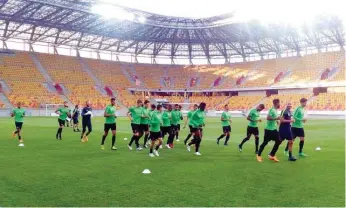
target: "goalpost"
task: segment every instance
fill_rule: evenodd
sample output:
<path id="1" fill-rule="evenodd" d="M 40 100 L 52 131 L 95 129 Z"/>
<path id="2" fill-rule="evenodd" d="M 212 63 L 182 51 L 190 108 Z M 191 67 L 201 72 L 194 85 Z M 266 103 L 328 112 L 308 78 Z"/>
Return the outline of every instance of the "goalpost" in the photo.
<path id="1" fill-rule="evenodd" d="M 55 111 L 59 108 L 64 106 L 64 104 L 45 104 L 45 116 L 58 116 L 56 113 L 55 115 Z"/>

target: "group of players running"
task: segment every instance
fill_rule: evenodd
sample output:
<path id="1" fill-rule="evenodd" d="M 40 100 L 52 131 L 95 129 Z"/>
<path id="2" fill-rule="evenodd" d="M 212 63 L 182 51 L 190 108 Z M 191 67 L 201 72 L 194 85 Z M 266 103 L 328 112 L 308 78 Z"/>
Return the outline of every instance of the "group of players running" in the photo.
<path id="1" fill-rule="evenodd" d="M 261 156 L 264 149 L 270 141 L 274 141 L 275 143 L 269 155 L 269 159 L 274 161 L 279 162 L 275 155 L 279 147 L 283 140 L 288 140 L 285 152 L 288 156 L 288 161 L 295 161 L 296 159 L 292 154 L 292 150 L 293 142 L 296 137 L 300 137 L 299 150 L 299 156 L 308 156 L 303 153 L 304 139 L 304 134 L 303 123 L 307 121 L 304 117 L 304 108 L 308 100 L 303 97 L 300 101 L 300 106 L 296 108 L 292 115 L 291 110 L 292 106 L 289 102 L 283 111 L 282 109 L 280 116 L 277 109 L 280 109 L 280 99 L 273 99 L 273 106 L 269 111 L 267 116 L 263 143 L 259 147 L 259 136 L 258 123 L 263 121 L 260 118 L 260 113 L 265 107 L 262 103 L 250 111 L 247 117 L 249 123 L 247 129 L 247 135 L 238 146 L 241 153 L 244 145 L 250 138 L 252 134 L 255 138 L 255 151 L 258 163 L 263 161 Z M 159 156 L 158 149 L 162 148 L 163 138 L 168 135 L 167 141 L 165 146 L 169 149 L 173 148 L 174 139 L 179 140 L 180 122 L 183 118 L 180 105 L 176 104 L 174 106 L 167 104 L 164 111 L 162 105 L 150 105 L 149 100 L 142 101 L 138 100 L 136 106 L 130 107 L 127 115 L 131 122 L 131 126 L 133 134 L 128 146 L 130 151 L 134 142 L 138 151 L 143 150 L 139 143 L 140 138 L 144 136 L 144 142 L 143 147 L 150 148 L 149 157 Z M 72 117 L 74 125 L 74 131 L 79 131 L 78 126 L 79 113 L 82 117 L 82 123 L 81 142 L 84 143 L 88 141 L 88 136 L 92 131 L 91 117 L 93 116 L 92 109 L 88 100 L 80 113 L 78 104 L 71 115 L 67 102 L 64 102 L 64 106 L 55 111 L 59 116 L 58 120 L 59 126 L 56 135 L 56 139 L 62 139 L 62 132 L 67 118 Z M 190 132 L 184 141 L 188 151 L 194 146 L 196 155 L 201 155 L 199 150 L 202 139 L 203 127 L 205 126 L 206 104 L 202 103 L 193 105 L 193 110 L 189 111 L 185 121 L 184 128 L 189 124 Z M 111 150 L 118 150 L 115 146 L 116 136 L 116 99 L 111 97 L 110 104 L 105 108 L 104 115 L 105 118 L 104 131 L 101 142 L 101 149 L 104 149 L 104 144 L 109 132 L 112 131 L 112 141 Z M 231 131 L 231 115 L 229 111 L 228 105 L 225 105 L 221 118 L 223 133 L 215 140 L 218 145 L 220 140 L 226 136 L 224 145 L 228 145 Z M 21 132 L 25 111 L 19 102 L 17 108 L 12 111 L 11 116 L 15 118 L 16 131 L 13 132 L 13 136 L 18 135 L 20 146 L 24 146 Z M 187 143 L 192 136 L 194 138 L 188 143 Z"/>

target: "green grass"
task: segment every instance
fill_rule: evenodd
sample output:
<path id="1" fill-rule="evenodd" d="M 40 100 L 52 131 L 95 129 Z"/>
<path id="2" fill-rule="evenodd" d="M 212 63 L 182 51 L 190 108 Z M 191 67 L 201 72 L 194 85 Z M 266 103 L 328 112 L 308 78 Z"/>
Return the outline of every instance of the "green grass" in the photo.
<path id="1" fill-rule="evenodd" d="M 99 146 L 103 127 L 103 118 L 93 119 L 94 130 L 87 144 L 79 144 L 79 133 L 73 133 L 71 129 L 64 129 L 62 141 L 56 140 L 57 118 L 26 118 L 23 130 L 23 136 L 25 140 L 25 148 L 19 148 L 17 140 L 10 139 L 14 126 L 12 119 L 0 118 L 0 135 L 0 206 L 137 206 L 278 206 L 282 207 L 291 206 L 328 206 L 345 206 L 345 143 L 344 132 L 345 126 L 343 120 L 311 120 L 306 125 L 306 140 L 305 151 L 310 157 L 298 159 L 295 163 L 288 162 L 283 153 L 283 144 L 278 152 L 279 163 L 274 163 L 265 157 L 263 163 L 258 163 L 255 158 L 253 139 L 245 144 L 243 153 L 238 153 L 237 146 L 246 131 L 246 119 L 234 119 L 232 127 L 233 131 L 229 147 L 217 146 L 214 139 L 221 133 L 219 119 L 208 119 L 201 150 L 202 156 L 198 157 L 186 151 L 182 143 L 176 144 L 173 150 L 162 149 L 160 157 L 149 158 L 147 149 L 141 152 L 129 151 L 126 147 L 127 141 L 123 141 L 124 137 L 130 138 L 130 127 L 127 119 L 118 119 L 117 151 L 110 151 L 110 136 L 106 141 L 106 150 L 101 151 Z M 140 172 L 148 167 L 153 173 L 145 176 Z M 263 155 L 269 152 L 273 144 L 271 143 L 266 148 Z M 261 142 L 263 137 L 263 122 L 260 127 Z M 183 130 L 180 136 L 181 140 L 185 137 L 187 130 Z M 317 146 L 321 147 L 323 151 L 314 151 Z M 295 144 L 294 153 L 298 151 L 298 144 Z"/>

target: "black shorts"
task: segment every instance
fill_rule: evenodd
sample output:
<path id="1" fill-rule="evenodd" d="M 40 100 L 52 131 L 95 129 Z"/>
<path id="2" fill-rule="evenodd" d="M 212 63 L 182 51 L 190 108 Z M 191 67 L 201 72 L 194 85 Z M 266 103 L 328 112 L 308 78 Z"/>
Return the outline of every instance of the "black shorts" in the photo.
<path id="1" fill-rule="evenodd" d="M 87 127 L 88 129 L 88 131 L 91 132 L 92 130 L 92 125 L 90 121 L 82 121 L 82 131 L 85 132 L 86 130 Z"/>
<path id="2" fill-rule="evenodd" d="M 200 128 L 191 127 L 191 133 L 194 133 L 202 129 Z"/>
<path id="3" fill-rule="evenodd" d="M 23 122 L 15 122 L 16 129 L 20 129 L 21 131 L 23 124 Z"/>
<path id="4" fill-rule="evenodd" d="M 144 132 L 150 131 L 149 130 L 149 124 L 140 124 L 140 130 Z"/>
<path id="5" fill-rule="evenodd" d="M 109 124 L 105 123 L 104 126 L 104 131 L 107 132 L 110 130 L 115 131 L 116 129 L 116 123 L 113 123 Z"/>
<path id="6" fill-rule="evenodd" d="M 179 123 L 177 126 L 177 130 L 180 131 L 181 127 L 181 125 Z"/>
<path id="7" fill-rule="evenodd" d="M 189 125 L 190 133 L 192 133 L 192 127 L 193 129 L 192 125 Z"/>
<path id="8" fill-rule="evenodd" d="M 247 129 L 247 135 L 253 135 L 258 136 L 259 134 L 259 132 L 258 127 L 252 127 L 248 126 Z"/>
<path id="9" fill-rule="evenodd" d="M 174 132 L 178 130 L 178 125 L 171 125 L 171 130 Z"/>
<path id="10" fill-rule="evenodd" d="M 231 126 L 229 125 L 227 126 L 223 126 L 222 128 L 224 133 L 228 133 L 231 132 Z"/>
<path id="11" fill-rule="evenodd" d="M 299 128 L 293 127 L 291 129 L 293 136 L 293 138 L 300 137 L 305 137 L 305 133 L 303 128 Z"/>
<path id="12" fill-rule="evenodd" d="M 161 132 L 150 132 L 150 138 L 153 142 L 154 141 L 158 139 L 163 137 L 162 136 Z"/>
<path id="13" fill-rule="evenodd" d="M 74 118 L 73 121 L 74 124 L 78 124 L 79 122 L 78 118 Z"/>
<path id="14" fill-rule="evenodd" d="M 167 127 L 163 127 L 161 128 L 162 136 L 165 136 L 167 134 L 171 134 L 172 129 L 171 126 L 165 126 Z"/>
<path id="15" fill-rule="evenodd" d="M 279 135 L 281 140 L 286 140 L 284 139 L 289 140 L 293 140 L 293 135 L 291 129 L 292 128 L 280 128 L 279 131 Z"/>
<path id="16" fill-rule="evenodd" d="M 141 128 L 140 124 L 135 124 L 131 123 L 132 132 L 134 133 L 138 133 L 141 132 Z"/>
<path id="17" fill-rule="evenodd" d="M 264 140 L 267 141 L 275 141 L 280 139 L 278 131 L 276 129 L 274 130 L 269 130 L 265 129 L 264 134 Z"/>
<path id="18" fill-rule="evenodd" d="M 59 126 L 65 126 L 65 124 L 66 120 L 58 119 Z"/>

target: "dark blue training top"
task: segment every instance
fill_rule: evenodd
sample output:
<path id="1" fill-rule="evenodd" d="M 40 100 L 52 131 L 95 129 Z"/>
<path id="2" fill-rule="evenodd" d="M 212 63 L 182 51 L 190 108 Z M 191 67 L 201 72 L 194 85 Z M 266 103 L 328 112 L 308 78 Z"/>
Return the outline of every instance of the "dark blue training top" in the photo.
<path id="1" fill-rule="evenodd" d="M 78 118 L 80 114 L 80 113 L 79 109 L 74 109 L 73 114 L 73 119 L 78 119 Z"/>
<path id="2" fill-rule="evenodd" d="M 292 115 L 290 110 L 286 108 L 285 110 L 281 112 L 281 116 L 286 120 L 291 120 Z M 280 125 L 279 129 L 290 129 L 291 127 L 291 123 L 280 123 Z"/>
<path id="3" fill-rule="evenodd" d="M 85 115 L 88 111 L 92 111 L 92 108 L 90 107 L 84 107 L 82 110 L 82 114 L 81 112 L 82 117 L 82 121 L 85 122 L 90 122 L 91 120 L 91 115 Z"/>

